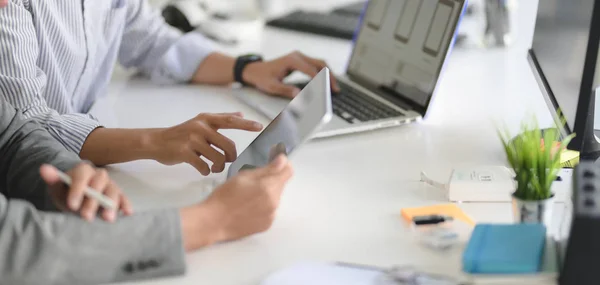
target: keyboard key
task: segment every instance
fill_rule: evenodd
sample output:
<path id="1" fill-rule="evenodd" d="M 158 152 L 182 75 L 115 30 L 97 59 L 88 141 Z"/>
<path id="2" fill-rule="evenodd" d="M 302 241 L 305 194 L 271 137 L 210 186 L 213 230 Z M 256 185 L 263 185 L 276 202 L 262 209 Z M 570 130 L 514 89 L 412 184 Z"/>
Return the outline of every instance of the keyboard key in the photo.
<path id="1" fill-rule="evenodd" d="M 332 97 L 333 107 L 337 110 L 339 110 L 342 118 L 352 123 L 364 122 L 400 116 L 403 114 L 375 99 L 361 93 L 347 86 L 342 85 L 342 92 Z"/>
<path id="2" fill-rule="evenodd" d="M 341 117 L 345 119 L 351 119 L 352 117 L 353 116 L 346 112 L 341 112 Z"/>

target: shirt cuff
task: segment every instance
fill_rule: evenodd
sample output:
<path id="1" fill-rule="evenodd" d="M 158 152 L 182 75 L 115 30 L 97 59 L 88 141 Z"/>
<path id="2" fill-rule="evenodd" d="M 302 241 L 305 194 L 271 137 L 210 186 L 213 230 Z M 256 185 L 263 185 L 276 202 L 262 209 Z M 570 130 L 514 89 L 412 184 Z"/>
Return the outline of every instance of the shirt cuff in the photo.
<path id="1" fill-rule="evenodd" d="M 190 32 L 181 37 L 178 41 L 173 44 L 161 59 L 159 64 L 155 70 L 151 75 L 151 79 L 155 82 L 163 84 L 169 84 L 185 82 L 189 82 L 192 78 L 202 61 L 209 55 L 215 51 L 215 49 L 211 41 L 196 32 Z"/>
<path id="2" fill-rule="evenodd" d="M 66 114 L 68 115 L 52 116 L 48 117 L 46 121 L 42 122 L 53 137 L 66 147 L 70 151 L 79 154 L 82 148 L 82 147 L 90 133 L 97 128 L 102 127 L 100 123 L 89 116 L 85 114 Z"/>

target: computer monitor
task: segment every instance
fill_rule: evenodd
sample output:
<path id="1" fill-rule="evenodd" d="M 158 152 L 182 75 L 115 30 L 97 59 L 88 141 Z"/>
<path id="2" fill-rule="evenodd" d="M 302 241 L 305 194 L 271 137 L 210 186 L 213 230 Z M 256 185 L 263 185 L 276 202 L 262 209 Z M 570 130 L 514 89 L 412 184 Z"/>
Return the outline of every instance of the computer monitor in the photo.
<path id="1" fill-rule="evenodd" d="M 539 0 L 535 29 L 532 44 L 528 54 L 528 59 L 550 110 L 564 136 L 575 132 L 576 136 L 567 147 L 572 150 L 580 151 L 582 156 L 600 151 L 600 145 L 594 134 L 594 108 L 595 101 L 594 94 L 598 81 L 596 77 L 596 67 L 599 46 L 600 26 L 600 5 L 594 0 Z M 559 116 L 559 110 L 567 121 L 563 128 Z"/>

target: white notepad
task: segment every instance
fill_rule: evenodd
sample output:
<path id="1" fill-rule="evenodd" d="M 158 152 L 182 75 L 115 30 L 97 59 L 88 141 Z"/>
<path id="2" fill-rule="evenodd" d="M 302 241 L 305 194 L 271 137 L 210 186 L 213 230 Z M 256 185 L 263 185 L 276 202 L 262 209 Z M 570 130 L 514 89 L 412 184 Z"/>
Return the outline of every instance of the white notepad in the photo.
<path id="1" fill-rule="evenodd" d="M 383 274 L 379 271 L 341 266 L 329 263 L 310 263 L 300 263 L 276 272 L 267 277 L 261 285 L 304 285 L 308 284 L 315 285 L 366 285 L 377 284 Z"/>

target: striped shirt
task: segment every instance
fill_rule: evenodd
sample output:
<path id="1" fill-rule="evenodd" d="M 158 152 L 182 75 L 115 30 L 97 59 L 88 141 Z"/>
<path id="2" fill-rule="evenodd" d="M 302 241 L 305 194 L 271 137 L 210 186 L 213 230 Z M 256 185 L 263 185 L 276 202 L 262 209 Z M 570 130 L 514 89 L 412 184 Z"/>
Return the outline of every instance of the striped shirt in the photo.
<path id="1" fill-rule="evenodd" d="M 158 12 L 143 0 L 10 0 L 8 6 L 0 11 L 0 94 L 28 118 L 32 118 L 45 126 L 52 135 L 70 150 L 79 153 L 88 135 L 101 124 L 91 115 L 87 113 L 99 96 L 104 96 L 116 61 L 126 67 L 136 68 L 156 82 L 163 83 L 185 82 L 190 80 L 199 65 L 213 50 L 209 41 L 196 33 L 183 34 L 166 24 Z"/>

